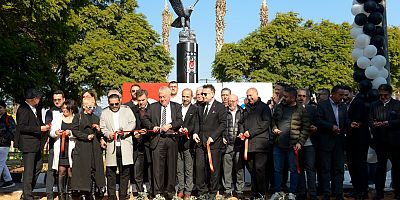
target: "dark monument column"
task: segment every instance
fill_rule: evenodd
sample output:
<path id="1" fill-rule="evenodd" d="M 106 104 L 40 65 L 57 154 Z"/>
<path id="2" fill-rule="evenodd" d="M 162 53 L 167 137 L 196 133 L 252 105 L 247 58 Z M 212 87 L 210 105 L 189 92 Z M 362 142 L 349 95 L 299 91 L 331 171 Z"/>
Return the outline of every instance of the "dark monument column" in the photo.
<path id="1" fill-rule="evenodd" d="M 179 42 L 177 45 L 177 82 L 182 83 L 198 83 L 198 45 L 196 42 L 195 33 L 191 30 L 184 30 L 179 33 Z"/>

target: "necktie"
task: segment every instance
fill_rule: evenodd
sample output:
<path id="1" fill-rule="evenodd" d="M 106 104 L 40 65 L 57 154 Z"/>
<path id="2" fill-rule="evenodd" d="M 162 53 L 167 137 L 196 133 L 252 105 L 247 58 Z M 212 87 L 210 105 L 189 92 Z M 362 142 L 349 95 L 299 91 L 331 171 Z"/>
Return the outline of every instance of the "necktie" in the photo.
<path id="1" fill-rule="evenodd" d="M 165 125 L 166 123 L 166 107 L 163 107 L 162 115 L 161 120 L 161 126 Z"/>
<path id="2" fill-rule="evenodd" d="M 209 104 L 206 104 L 205 111 L 204 109 L 203 119 L 206 119 L 208 112 L 209 108 Z"/>

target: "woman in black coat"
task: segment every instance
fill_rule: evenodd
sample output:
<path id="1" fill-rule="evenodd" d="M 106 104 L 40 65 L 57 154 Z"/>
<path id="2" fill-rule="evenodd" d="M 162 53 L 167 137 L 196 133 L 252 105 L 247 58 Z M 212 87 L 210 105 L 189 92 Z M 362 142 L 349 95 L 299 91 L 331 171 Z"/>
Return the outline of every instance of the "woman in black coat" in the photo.
<path id="1" fill-rule="evenodd" d="M 83 109 L 80 115 L 79 133 L 75 135 L 77 140 L 73 155 L 74 167 L 73 165 L 72 189 L 77 190 L 81 192 L 81 198 L 84 199 L 90 194 L 90 199 L 95 199 L 95 193 L 96 189 L 100 190 L 104 188 L 106 184 L 105 181 L 104 167 L 102 153 L 99 140 L 100 140 L 99 118 L 92 113 L 96 105 L 94 98 L 84 98 L 82 105 Z"/>

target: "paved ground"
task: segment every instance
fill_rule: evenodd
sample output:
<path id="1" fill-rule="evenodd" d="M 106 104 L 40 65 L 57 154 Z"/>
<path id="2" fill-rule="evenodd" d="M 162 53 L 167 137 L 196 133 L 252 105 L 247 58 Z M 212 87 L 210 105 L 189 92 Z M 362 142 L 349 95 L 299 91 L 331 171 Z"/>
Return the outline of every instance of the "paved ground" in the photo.
<path id="1" fill-rule="evenodd" d="M 19 200 L 20 196 L 22 192 L 22 184 L 21 182 L 17 182 L 15 187 L 4 189 L 0 189 L 0 200 Z M 44 178 L 45 178 L 44 173 L 40 173 L 42 174 L 39 176 L 37 185 L 34 191 L 35 196 L 37 196 L 44 200 L 46 195 L 45 193 L 45 189 Z M 390 189 L 389 186 L 391 180 L 390 173 L 388 173 L 387 182 L 387 187 L 386 189 L 387 191 L 385 195 L 386 199 L 393 199 L 393 194 Z M 345 177 L 344 186 L 345 192 L 349 192 L 351 189 L 351 185 L 347 171 Z M 370 198 L 371 200 L 374 194 L 374 192 L 373 185 L 370 185 Z M 250 188 L 246 186 L 245 190 L 245 194 L 249 194 Z M 131 197 L 132 200 L 135 198 Z M 350 198 L 344 198 L 347 199 L 352 199 Z"/>

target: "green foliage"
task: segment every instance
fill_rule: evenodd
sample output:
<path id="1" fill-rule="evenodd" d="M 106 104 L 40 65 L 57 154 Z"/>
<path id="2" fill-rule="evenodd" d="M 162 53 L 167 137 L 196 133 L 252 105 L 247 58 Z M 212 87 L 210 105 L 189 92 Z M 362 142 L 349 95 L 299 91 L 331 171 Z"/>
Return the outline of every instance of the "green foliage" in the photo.
<path id="1" fill-rule="evenodd" d="M 340 84 L 356 87 L 352 77 L 354 63 L 351 57 L 354 41 L 350 36 L 351 25 L 347 23 L 335 24 L 325 20 L 319 23 L 315 23 L 309 20 L 303 23 L 303 19 L 299 18 L 296 13 L 290 12 L 286 14 L 279 14 L 267 27 L 263 27 L 251 33 L 246 37 L 237 43 L 225 44 L 222 49 L 216 56 L 213 66 L 212 74 L 220 81 L 234 81 L 239 82 L 243 81 L 260 82 L 283 82 L 291 85 L 295 87 L 307 87 L 311 89 L 324 88 L 331 88 L 333 85 Z M 393 83 L 399 84 L 398 79 L 400 73 L 398 69 L 400 52 L 399 48 L 400 36 L 399 30 L 391 28 L 389 31 L 389 48 L 392 66 L 395 70 L 392 76 Z"/>
<path id="2" fill-rule="evenodd" d="M 70 50 L 66 57 L 69 76 L 76 86 L 93 88 L 99 93 L 103 93 L 107 87 L 118 87 L 125 82 L 164 82 L 172 67 L 172 59 L 159 43 L 159 36 L 153 31 L 143 15 L 135 13 L 131 6 L 136 6 L 135 1 L 125 1 L 125 5 L 113 4 L 103 8 L 93 5 L 87 6 L 71 16 L 70 24 L 77 27 L 83 37 L 78 41 L 70 46 Z"/>

